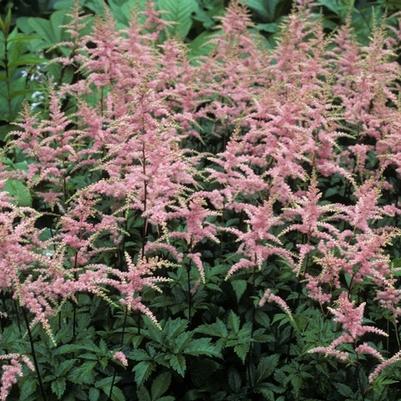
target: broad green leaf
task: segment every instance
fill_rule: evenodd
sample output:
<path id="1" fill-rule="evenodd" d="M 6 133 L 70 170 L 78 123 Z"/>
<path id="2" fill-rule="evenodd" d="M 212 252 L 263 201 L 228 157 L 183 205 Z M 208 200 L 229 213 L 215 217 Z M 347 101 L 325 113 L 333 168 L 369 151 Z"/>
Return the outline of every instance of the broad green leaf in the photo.
<path id="1" fill-rule="evenodd" d="M 232 311 L 230 311 L 227 322 L 229 327 L 234 333 L 238 333 L 240 328 L 240 318 Z"/>
<path id="2" fill-rule="evenodd" d="M 37 380 L 31 377 L 25 377 L 20 386 L 20 399 L 21 401 L 25 401 L 32 400 L 32 395 L 33 397 L 37 390 Z"/>
<path id="3" fill-rule="evenodd" d="M 220 353 L 216 346 L 212 345 L 209 338 L 199 338 L 201 339 L 196 339 L 191 341 L 189 345 L 185 348 L 185 354 L 187 354 L 197 356 L 203 355 L 219 357 Z"/>
<path id="4" fill-rule="evenodd" d="M 180 355 L 172 355 L 169 361 L 171 367 L 179 374 L 183 377 L 184 377 L 186 369 L 186 361 L 184 356 Z"/>
<path id="5" fill-rule="evenodd" d="M 71 372 L 68 376 L 69 380 L 76 384 L 90 384 L 94 383 L 95 366 L 97 365 L 97 362 L 91 361 L 87 361 L 89 362 L 85 362 L 80 366 L 71 371 Z"/>
<path id="6" fill-rule="evenodd" d="M 126 401 L 124 394 L 121 389 L 114 385 L 112 390 L 111 399 L 113 401 Z M 108 396 L 109 396 L 110 388 L 104 387 L 102 387 L 103 392 Z"/>
<path id="7" fill-rule="evenodd" d="M 31 54 L 24 54 L 26 55 L 21 55 L 19 58 L 14 61 L 9 63 L 9 67 L 12 68 L 22 66 L 31 65 L 35 65 L 40 64 L 44 60 L 38 56 Z"/>
<path id="8" fill-rule="evenodd" d="M 228 336 L 228 333 L 227 328 L 224 322 L 217 318 L 216 322 L 211 324 L 203 325 L 196 329 L 195 332 L 205 334 L 211 336 L 224 338 Z"/>
<path id="9" fill-rule="evenodd" d="M 278 354 L 274 354 L 266 357 L 263 357 L 259 362 L 256 372 L 256 381 L 257 383 L 261 383 L 273 373 L 278 364 L 280 356 Z"/>
<path id="10" fill-rule="evenodd" d="M 158 3 L 159 8 L 162 14 L 163 19 L 167 21 L 171 22 L 172 26 L 167 30 L 171 35 L 184 40 L 192 26 L 192 13 L 196 12 L 198 8 L 198 4 L 196 0 L 159 0 Z"/>
<path id="11" fill-rule="evenodd" d="M 239 344 L 234 347 L 234 351 L 239 358 L 240 358 L 243 363 L 245 363 L 245 360 L 250 348 L 250 342 L 246 342 L 248 343 Z"/>
<path id="12" fill-rule="evenodd" d="M 77 360 L 75 359 L 69 359 L 71 360 L 66 360 L 62 362 L 56 367 L 55 372 L 54 374 L 59 377 L 66 375 L 69 370 L 74 366 Z"/>
<path id="13" fill-rule="evenodd" d="M 12 179 L 6 181 L 4 186 L 4 190 L 10 194 L 15 200 L 18 206 L 32 206 L 32 199 L 31 194 L 27 186 L 22 182 L 18 180 Z"/>
<path id="14" fill-rule="evenodd" d="M 150 375 L 154 369 L 154 365 L 152 362 L 146 361 L 142 361 L 135 365 L 134 369 L 133 370 L 135 374 L 135 381 L 137 384 L 139 386 L 143 385 L 149 377 Z"/>
<path id="15" fill-rule="evenodd" d="M 147 389 L 143 386 L 142 386 L 138 388 L 137 393 L 138 401 L 153 401 L 153 399 L 151 396 L 151 395 Z"/>
<path id="16" fill-rule="evenodd" d="M 349 397 L 353 397 L 354 393 L 350 387 L 342 383 L 335 383 L 334 385 L 337 390 L 342 396 Z"/>
<path id="17" fill-rule="evenodd" d="M 53 381 L 52 380 L 51 386 L 52 392 L 56 395 L 58 399 L 61 399 L 66 389 L 66 382 L 64 378 L 59 378 Z"/>
<path id="18" fill-rule="evenodd" d="M 97 388 L 93 387 L 92 386 L 89 390 L 89 401 L 98 401 L 98 400 L 100 396 L 100 392 Z"/>
<path id="19" fill-rule="evenodd" d="M 204 31 L 188 44 L 189 52 L 189 59 L 193 60 L 202 56 L 206 56 L 212 52 L 216 45 L 211 41 L 219 34 L 215 32 L 210 32 Z"/>
<path id="20" fill-rule="evenodd" d="M 231 283 L 232 286 L 236 296 L 237 302 L 239 302 L 242 296 L 246 290 L 247 286 L 247 281 L 245 280 L 232 280 Z"/>
<path id="21" fill-rule="evenodd" d="M 162 396 L 168 389 L 171 383 L 171 373 L 167 372 L 165 372 L 156 377 L 152 384 L 151 389 L 152 400 L 156 400 Z"/>

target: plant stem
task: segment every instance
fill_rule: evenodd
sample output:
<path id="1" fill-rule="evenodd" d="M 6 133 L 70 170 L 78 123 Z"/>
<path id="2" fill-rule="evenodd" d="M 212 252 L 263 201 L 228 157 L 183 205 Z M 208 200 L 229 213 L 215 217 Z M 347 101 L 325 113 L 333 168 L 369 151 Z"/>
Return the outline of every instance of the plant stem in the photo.
<path id="1" fill-rule="evenodd" d="M 17 321 L 17 325 L 19 330 L 20 335 L 22 335 L 21 323 L 20 322 L 19 310 L 17 302 L 14 300 L 13 299 L 14 310 L 16 317 Z"/>
<path id="2" fill-rule="evenodd" d="M 191 263 L 188 263 L 186 270 L 187 272 L 187 287 L 188 305 L 188 315 L 189 327 L 191 324 L 192 304 L 192 297 L 191 290 L 190 275 Z"/>
<path id="3" fill-rule="evenodd" d="M 76 324 L 77 306 L 75 302 L 73 304 L 73 340 L 75 340 L 76 336 Z M 75 269 L 76 271 L 77 264 L 78 252 L 77 250 L 75 255 L 74 262 L 74 279 L 77 280 L 77 275 Z"/>
<path id="4" fill-rule="evenodd" d="M 253 344 L 252 339 L 254 331 L 255 322 L 256 308 L 253 302 L 252 304 L 251 331 L 251 341 L 248 355 L 246 368 L 248 384 L 251 389 L 252 392 L 254 387 L 254 386 L 251 369 L 252 369 L 251 365 L 253 364 Z M 251 284 L 253 289 L 255 288 L 256 282 L 256 267 L 254 267 L 252 272 L 252 276 L 251 278 L 252 282 Z"/>
<path id="5" fill-rule="evenodd" d="M 30 343 L 32 355 L 37 376 L 39 384 L 40 391 L 43 401 L 47 401 L 47 398 L 45 393 L 43 384 L 40 372 L 35 349 L 33 338 L 28 319 L 27 314 L 24 308 L 22 308 L 22 311 L 26 326 Z"/>
<path id="6" fill-rule="evenodd" d="M 6 84 L 7 96 L 7 101 L 8 117 L 8 121 L 11 121 L 11 98 L 10 93 L 11 95 L 10 76 L 9 68 L 8 53 L 8 33 L 4 32 L 5 37 L 4 52 L 5 73 L 6 78 L 5 80 Z"/>
<path id="7" fill-rule="evenodd" d="M 124 319 L 122 329 L 120 344 L 120 348 L 122 348 L 124 343 L 125 332 L 127 323 L 128 312 L 128 308 L 126 306 L 125 308 Z M 117 370 L 115 366 L 113 374 L 112 381 L 108 398 L 108 401 L 112 400 L 111 399 L 112 393 L 114 387 L 116 376 Z"/>
<path id="8" fill-rule="evenodd" d="M 398 349 L 401 350 L 401 345 L 399 336 L 398 327 L 395 319 L 393 322 L 393 323 L 395 331 L 396 341 L 397 341 Z"/>

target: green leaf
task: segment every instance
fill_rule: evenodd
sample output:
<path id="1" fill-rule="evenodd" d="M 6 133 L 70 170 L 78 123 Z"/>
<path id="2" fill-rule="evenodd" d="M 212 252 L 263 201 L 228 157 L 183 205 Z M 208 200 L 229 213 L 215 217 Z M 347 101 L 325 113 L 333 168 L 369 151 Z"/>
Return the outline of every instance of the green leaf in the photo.
<path id="1" fill-rule="evenodd" d="M 89 361 L 84 363 L 80 366 L 73 370 L 71 372 L 68 377 L 70 381 L 76 384 L 90 384 L 94 383 L 94 369 L 97 364 L 97 362 L 96 362 Z"/>
<path id="2" fill-rule="evenodd" d="M 32 30 L 44 41 L 49 45 L 54 44 L 56 43 L 54 39 L 53 33 L 52 31 L 50 22 L 48 20 L 41 18 L 34 18 L 30 17 L 32 18 L 28 18 L 28 23 Z"/>
<path id="3" fill-rule="evenodd" d="M 89 390 L 89 401 L 98 401 L 98 400 L 100 396 L 100 392 L 97 388 L 93 387 L 92 386 Z"/>
<path id="4" fill-rule="evenodd" d="M 134 369 L 133 370 L 135 374 L 135 381 L 137 384 L 139 386 L 143 385 L 149 377 L 150 375 L 154 369 L 154 365 L 152 362 L 146 361 L 142 361 L 135 365 Z"/>
<path id="5" fill-rule="evenodd" d="M 55 370 L 55 375 L 59 377 L 66 375 L 69 370 L 75 365 L 76 359 L 72 359 L 70 360 L 66 360 L 59 364 Z"/>
<path id="6" fill-rule="evenodd" d="M 216 322 L 211 324 L 203 325 L 199 327 L 195 330 L 195 332 L 217 337 L 224 338 L 228 336 L 228 331 L 226 326 L 224 322 L 217 318 Z"/>
<path id="7" fill-rule="evenodd" d="M 51 386 L 52 392 L 56 395 L 58 399 L 62 399 L 61 398 L 65 392 L 66 388 L 66 380 L 63 378 L 59 378 L 53 381 L 52 380 Z"/>
<path id="8" fill-rule="evenodd" d="M 19 67 L 20 66 L 35 65 L 39 64 L 44 61 L 43 60 L 43 59 L 35 55 L 30 54 L 26 54 L 19 57 L 14 61 L 9 63 L 9 68 Z"/>
<path id="9" fill-rule="evenodd" d="M 201 339 L 196 339 L 191 341 L 191 342 L 185 349 L 185 354 L 187 354 L 197 356 L 203 355 L 210 356 L 216 356 L 216 357 L 220 356 L 220 353 L 218 349 L 213 345 L 211 343 L 209 338 L 199 338 Z"/>
<path id="10" fill-rule="evenodd" d="M 229 387 L 234 393 L 238 393 L 240 391 L 242 382 L 241 380 L 241 376 L 240 375 L 236 369 L 230 369 L 228 373 L 228 381 Z"/>
<path id="11" fill-rule="evenodd" d="M 138 401 L 152 401 L 153 399 L 150 394 L 148 390 L 143 386 L 142 386 L 138 388 L 137 393 Z"/>
<path id="12" fill-rule="evenodd" d="M 210 33 L 211 32 L 204 31 L 188 44 L 189 52 L 189 57 L 191 61 L 199 57 L 208 55 L 213 51 L 216 45 L 210 41 L 218 35 L 214 32 Z"/>
<path id="13" fill-rule="evenodd" d="M 179 374 L 183 377 L 184 377 L 186 369 L 186 361 L 184 356 L 180 355 L 172 355 L 169 361 L 171 367 Z"/>
<path id="14" fill-rule="evenodd" d="M 278 354 L 274 354 L 263 358 L 260 361 L 257 367 L 256 374 L 256 380 L 257 384 L 262 382 L 272 374 L 276 368 L 278 364 L 280 356 Z"/>
<path id="15" fill-rule="evenodd" d="M 240 328 L 240 318 L 232 311 L 230 311 L 227 322 L 229 327 L 234 333 L 238 333 Z"/>
<path id="16" fill-rule="evenodd" d="M 234 351 L 239 358 L 240 358 L 243 363 L 245 363 L 246 355 L 248 354 L 250 347 L 250 342 L 247 343 L 239 344 L 234 347 Z"/>
<path id="17" fill-rule="evenodd" d="M 156 400 L 162 396 L 168 389 L 171 383 L 171 373 L 167 372 L 165 372 L 156 377 L 152 384 L 151 389 L 152 400 Z"/>
<path id="18" fill-rule="evenodd" d="M 32 396 L 36 393 L 37 389 L 37 381 L 30 377 L 25 378 L 20 386 L 20 401 L 31 400 L 34 398 Z"/>
<path id="19" fill-rule="evenodd" d="M 22 182 L 18 180 L 12 179 L 6 181 L 4 186 L 4 190 L 10 194 L 15 200 L 18 206 L 32 206 L 32 199 L 31 194 L 27 186 Z"/>
<path id="20" fill-rule="evenodd" d="M 239 302 L 242 296 L 246 290 L 247 286 L 247 281 L 245 280 L 235 280 L 231 281 L 231 283 L 232 286 L 236 296 L 237 302 Z"/>
<path id="21" fill-rule="evenodd" d="M 397 258 L 392 260 L 392 264 L 394 268 L 398 268 L 401 267 L 401 258 Z M 397 271 L 395 272 L 394 273 L 395 276 L 400 276 L 401 274 L 401 272 L 399 271 Z"/>
<path id="22" fill-rule="evenodd" d="M 159 0 L 158 5 L 162 15 L 163 19 L 172 23 L 172 26 L 168 28 L 168 32 L 172 35 L 184 40 L 191 28 L 192 24 L 192 13 L 196 12 L 198 8 L 198 4 L 196 0 Z"/>
<path id="23" fill-rule="evenodd" d="M 334 385 L 337 390 L 342 396 L 349 397 L 353 397 L 354 394 L 351 388 L 348 386 L 344 384 L 340 383 L 335 383 Z"/>
<path id="24" fill-rule="evenodd" d="M 111 400 L 114 401 L 126 401 L 126 399 L 122 391 L 118 387 L 114 386 L 113 387 L 113 388 L 111 396 Z M 108 388 L 102 388 L 102 389 L 108 397 L 110 389 Z"/>

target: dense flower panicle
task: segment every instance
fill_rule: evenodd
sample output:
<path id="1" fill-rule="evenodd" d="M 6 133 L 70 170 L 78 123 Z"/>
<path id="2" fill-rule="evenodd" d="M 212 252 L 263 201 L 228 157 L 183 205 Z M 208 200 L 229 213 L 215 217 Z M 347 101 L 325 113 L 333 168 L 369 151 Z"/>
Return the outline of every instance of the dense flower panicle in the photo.
<path id="1" fill-rule="evenodd" d="M 263 306 L 266 302 L 271 303 L 275 303 L 283 312 L 287 314 L 291 321 L 292 319 L 293 321 L 293 316 L 291 310 L 288 305 L 280 296 L 274 295 L 271 291 L 271 289 L 267 289 L 264 293 L 262 297 L 259 302 L 259 306 Z"/>
<path id="2" fill-rule="evenodd" d="M 356 307 L 354 307 L 353 303 L 349 301 L 348 296 L 344 291 L 340 296 L 338 300 L 338 305 L 337 309 L 328 308 L 330 312 L 334 315 L 334 321 L 340 323 L 345 331 L 354 339 L 358 338 L 364 334 L 369 332 L 374 333 L 385 336 L 388 336 L 388 334 L 381 330 L 377 328 L 369 326 L 362 325 L 363 313 L 364 315 L 365 302 Z"/>
<path id="3" fill-rule="evenodd" d="M 280 217 L 274 215 L 273 208 L 274 200 L 272 199 L 258 206 L 259 207 L 247 204 L 242 205 L 238 203 L 236 206 L 237 210 L 243 210 L 249 219 L 244 221 L 248 224 L 248 230 L 245 232 L 232 228 L 227 228 L 224 230 L 236 235 L 241 244 L 238 249 L 237 252 L 247 257 L 250 262 L 250 266 L 257 266 L 261 268 L 262 264 L 272 255 L 280 256 L 293 265 L 293 259 L 291 253 L 283 247 L 279 238 L 271 232 L 274 227 L 279 227 L 282 223 Z M 248 267 L 246 263 L 240 262 L 231 267 L 226 277 L 228 277 L 241 268 Z"/>
<path id="4" fill-rule="evenodd" d="M 353 344 L 362 336 L 367 333 L 373 333 L 387 337 L 389 335 L 382 330 L 372 326 L 362 324 L 363 314 L 364 314 L 365 302 L 354 308 L 354 303 L 348 299 L 348 295 L 344 290 L 338 298 L 337 308 L 328 307 L 328 309 L 334 316 L 334 321 L 340 323 L 343 329 L 342 334 L 334 340 L 326 347 L 316 347 L 309 350 L 310 353 L 323 353 L 345 361 L 349 358 L 349 353 L 336 348 L 346 343 Z M 358 353 L 368 353 L 374 356 L 380 360 L 384 359 L 378 351 L 364 343 L 354 349 Z"/>
<path id="5" fill-rule="evenodd" d="M 384 362 L 384 359 L 380 352 L 366 343 L 364 343 L 360 345 L 354 350 L 358 353 L 362 354 L 366 354 L 370 355 L 378 360 L 378 361 L 383 362 Z"/>
<path id="6" fill-rule="evenodd" d="M 116 269 L 108 269 L 111 275 L 115 277 L 108 281 L 108 285 L 112 286 L 118 290 L 122 297 L 120 301 L 130 311 L 139 311 L 148 317 L 156 326 L 160 328 L 160 326 L 156 318 L 149 308 L 142 303 L 140 294 L 144 287 L 149 287 L 159 291 L 160 290 L 156 283 L 165 282 L 169 282 L 168 278 L 159 277 L 153 275 L 153 271 L 169 264 L 162 260 L 158 260 L 157 258 L 141 259 L 136 263 L 134 263 L 128 253 L 125 253 L 128 271 L 123 271 Z"/>
<path id="7" fill-rule="evenodd" d="M 18 378 L 23 376 L 22 364 L 24 364 L 33 371 L 34 367 L 31 361 L 26 356 L 18 354 L 6 354 L 4 355 L 0 355 L 0 360 L 3 361 L 9 360 L 9 364 L 2 366 L 3 372 L 1 377 L 0 398 L 1 401 L 5 401 L 7 398 L 11 390 L 11 387 L 17 382 Z"/>
<path id="8" fill-rule="evenodd" d="M 381 362 L 379 365 L 377 365 L 373 372 L 369 375 L 369 383 L 373 383 L 383 370 L 387 367 L 392 365 L 397 362 L 401 359 L 401 351 L 399 351 L 399 352 L 395 354 L 390 358 Z"/>

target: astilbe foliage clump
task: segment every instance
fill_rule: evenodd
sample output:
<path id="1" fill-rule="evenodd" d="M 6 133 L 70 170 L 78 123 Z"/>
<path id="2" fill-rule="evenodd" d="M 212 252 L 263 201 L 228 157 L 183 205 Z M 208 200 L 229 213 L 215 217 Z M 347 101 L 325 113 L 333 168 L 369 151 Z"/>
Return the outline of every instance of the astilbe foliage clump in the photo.
<path id="1" fill-rule="evenodd" d="M 362 392 L 372 389 L 384 369 L 401 358 L 393 343 L 398 342 L 401 293 L 393 260 L 399 256 L 400 212 L 399 208 L 401 123 L 398 79 L 401 69 L 396 59 L 400 38 L 384 24 L 375 26 L 368 46 L 362 48 L 354 38 L 350 20 L 332 36 L 327 36 L 312 2 L 298 2 L 282 28 L 276 48 L 268 52 L 256 39 L 247 10 L 234 0 L 220 22 L 220 32 L 212 39 L 213 51 L 195 61 L 189 59 L 185 44 L 165 36 L 166 25 L 150 1 L 142 23 L 135 13 L 126 29 L 118 32 L 110 12 L 96 19 L 91 34 L 81 35 L 78 8 L 69 30 L 71 43 L 64 44 L 73 51 L 56 62 L 77 68 L 72 84 L 49 84 L 48 104 L 33 112 L 27 103 L 10 137 L 0 172 L 0 289 L 11 317 L 24 314 L 27 326 L 20 328 L 21 337 L 30 341 L 42 397 L 47 400 L 40 366 L 36 360 L 34 339 L 40 325 L 57 349 L 63 324 L 73 332 L 61 349 L 80 336 L 78 321 L 84 312 L 84 299 L 107 306 L 107 327 L 99 328 L 97 319 L 89 314 L 89 325 L 108 334 L 113 349 L 108 358 L 127 368 L 133 362 L 138 393 L 157 366 L 170 367 L 174 373 L 185 377 L 185 359 L 182 355 L 220 357 L 230 346 L 227 329 L 211 303 L 209 312 L 202 294 L 223 289 L 238 276 L 254 287 L 245 293 L 258 296 L 260 309 L 249 303 L 251 314 L 243 328 L 230 314 L 232 330 L 245 331 L 255 345 L 233 345 L 235 354 L 245 363 L 249 384 L 248 400 L 255 394 L 270 394 L 251 379 L 256 355 L 274 322 L 256 331 L 263 313 L 283 311 L 301 342 L 309 335 L 297 312 L 301 300 L 341 326 L 341 332 L 322 342 L 307 340 L 301 356 L 311 358 L 320 354 L 359 366 L 366 362 L 362 355 L 369 355 L 370 383 Z M 188 334 L 178 333 L 179 343 L 168 363 L 150 343 L 136 350 L 147 335 L 157 343 L 176 318 L 189 320 Z M 1 357 L 11 362 L 4 367 L 0 397 L 4 400 L 22 372 L 21 361 L 32 368 L 29 358 L 6 349 Z M 102 388 L 105 397 L 119 397 L 119 376 L 105 364 L 110 380 Z M 23 205 L 9 186 L 17 182 L 32 195 L 31 206 Z M 288 272 L 299 295 L 285 299 L 290 287 L 279 283 L 280 271 Z M 210 336 L 222 336 L 211 352 L 211 338 L 196 338 L 188 345 L 194 334 L 204 333 L 208 326 Z M 163 332 L 159 334 L 150 326 L 142 327 L 141 313 Z M 186 276 L 186 289 L 178 290 L 181 275 Z M 217 138 L 224 148 L 209 146 Z M 60 399 L 66 390 L 62 390 L 52 387 Z M 213 132 L 207 132 L 207 122 L 213 121 Z M 183 294 L 180 307 L 173 297 Z M 223 272 L 218 271 L 220 260 L 225 260 Z M 137 363 L 139 353 L 146 359 Z"/>

